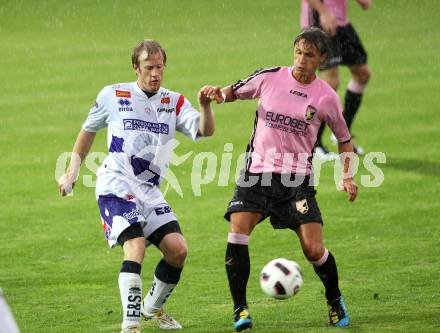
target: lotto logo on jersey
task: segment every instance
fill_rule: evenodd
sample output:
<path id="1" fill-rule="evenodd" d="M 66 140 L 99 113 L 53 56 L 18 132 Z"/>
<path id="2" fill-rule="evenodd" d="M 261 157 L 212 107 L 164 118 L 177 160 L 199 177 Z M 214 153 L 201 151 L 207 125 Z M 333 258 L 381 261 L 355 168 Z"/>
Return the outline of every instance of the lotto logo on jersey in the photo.
<path id="1" fill-rule="evenodd" d="M 117 97 L 130 98 L 131 98 L 131 94 L 130 91 L 116 90 L 116 92 L 115 92 Z"/>

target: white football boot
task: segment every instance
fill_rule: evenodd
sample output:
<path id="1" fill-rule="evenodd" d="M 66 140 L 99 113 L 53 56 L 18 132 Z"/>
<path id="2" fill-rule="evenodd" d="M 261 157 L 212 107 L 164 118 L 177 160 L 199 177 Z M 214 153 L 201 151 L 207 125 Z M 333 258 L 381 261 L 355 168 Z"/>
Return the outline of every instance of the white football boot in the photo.
<path id="1" fill-rule="evenodd" d="M 160 309 L 155 313 L 149 313 L 142 309 L 141 312 L 142 316 L 144 320 L 151 320 L 155 321 L 158 325 L 160 329 L 170 329 L 168 330 L 177 329 L 182 329 L 182 326 L 162 309 Z"/>
<path id="2" fill-rule="evenodd" d="M 141 329 L 140 325 L 135 325 L 131 326 L 125 328 L 120 332 L 123 333 L 141 333 Z"/>

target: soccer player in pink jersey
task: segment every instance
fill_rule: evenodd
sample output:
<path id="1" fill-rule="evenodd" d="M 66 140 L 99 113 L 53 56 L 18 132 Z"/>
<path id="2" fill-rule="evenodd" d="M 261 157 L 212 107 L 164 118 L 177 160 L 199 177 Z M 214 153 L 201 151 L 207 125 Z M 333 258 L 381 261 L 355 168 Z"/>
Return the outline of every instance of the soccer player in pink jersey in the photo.
<path id="1" fill-rule="evenodd" d="M 321 78 L 331 85 L 336 91 L 339 87 L 340 81 L 338 65 L 346 65 L 350 71 L 351 77 L 346 90 L 344 108 L 344 117 L 348 127 L 350 129 L 352 125 L 356 114 L 359 109 L 365 88 L 371 76 L 371 72 L 367 62 L 367 54 L 356 31 L 350 22 L 347 16 L 347 0 L 302 0 L 301 16 L 300 20 L 301 28 L 304 29 L 313 26 L 320 27 L 331 36 L 331 52 L 328 59 L 321 67 Z M 315 153 L 321 157 L 332 159 L 336 154 L 329 152 L 323 144 L 321 138 L 325 127 L 323 123 L 318 134 L 318 146 Z M 357 0 L 358 4 L 366 11 L 371 7 L 372 0 Z M 359 146 L 354 145 L 355 152 L 360 155 L 364 154 L 364 150 Z"/>
<path id="2" fill-rule="evenodd" d="M 274 228 L 288 228 L 295 231 L 299 239 L 303 252 L 324 284 L 331 324 L 337 326 L 347 326 L 350 320 L 338 284 L 338 274 L 335 259 L 323 242 L 323 222 L 315 196 L 316 192 L 313 185 L 312 159 L 319 128 L 322 123 L 326 123 L 330 126 L 339 142 L 340 153 L 344 171 L 340 187 L 348 193 L 349 201 L 354 201 L 357 195 L 357 187 L 350 173 L 351 158 L 354 154 L 350 135 L 342 114 L 342 108 L 337 94 L 327 83 L 316 76 L 317 69 L 326 59 L 328 52 L 328 39 L 325 33 L 318 28 L 311 28 L 302 32 L 294 41 L 294 63 L 292 67 L 276 67 L 259 70 L 247 78 L 227 87 L 206 86 L 202 89 L 205 94 L 218 102 L 232 102 L 238 99 L 259 99 L 254 128 L 247 149 L 247 161 L 244 174 L 238 183 L 225 215 L 226 219 L 230 221 L 230 229 L 225 259 L 226 269 L 234 305 L 234 327 L 237 332 L 253 327 L 246 297 L 246 288 L 250 270 L 250 263 L 248 247 L 249 237 L 254 227 L 268 216 Z"/>

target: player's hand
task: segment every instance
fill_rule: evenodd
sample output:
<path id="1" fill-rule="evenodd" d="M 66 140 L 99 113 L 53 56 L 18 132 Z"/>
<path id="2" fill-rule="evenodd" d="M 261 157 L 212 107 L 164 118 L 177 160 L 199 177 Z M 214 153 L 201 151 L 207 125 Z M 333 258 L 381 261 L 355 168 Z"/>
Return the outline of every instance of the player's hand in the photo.
<path id="1" fill-rule="evenodd" d="M 331 36 L 337 35 L 336 34 L 337 28 L 337 22 L 336 17 L 329 11 L 327 10 L 321 14 L 320 17 L 320 23 L 324 31 L 325 31 Z"/>
<path id="2" fill-rule="evenodd" d="M 67 173 L 65 174 L 59 179 L 58 184 L 59 194 L 60 192 L 61 196 L 65 196 L 71 193 L 75 185 L 76 179 L 77 178 Z"/>
<path id="3" fill-rule="evenodd" d="M 219 104 L 224 102 L 224 98 L 222 94 L 221 87 L 217 86 L 210 86 L 208 85 L 201 88 L 198 94 L 199 102 L 202 105 L 206 105 L 210 103 L 214 100 Z"/>
<path id="4" fill-rule="evenodd" d="M 339 186 L 341 190 L 347 192 L 349 201 L 352 202 L 356 199 L 358 190 L 358 186 L 357 185 L 354 181 L 353 178 L 346 178 L 341 181 L 340 186 Z"/>
<path id="5" fill-rule="evenodd" d="M 357 0 L 358 4 L 360 5 L 363 10 L 367 10 L 371 7 L 372 3 L 372 0 Z"/>

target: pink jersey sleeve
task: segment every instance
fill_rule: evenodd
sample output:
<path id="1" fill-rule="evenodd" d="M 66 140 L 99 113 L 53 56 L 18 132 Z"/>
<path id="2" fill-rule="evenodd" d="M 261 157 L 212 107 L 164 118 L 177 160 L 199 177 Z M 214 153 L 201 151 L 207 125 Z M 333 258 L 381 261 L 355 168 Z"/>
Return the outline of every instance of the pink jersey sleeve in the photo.
<path id="1" fill-rule="evenodd" d="M 345 120 L 343 116 L 341 103 L 339 97 L 335 94 L 327 95 L 325 96 L 322 102 L 326 110 L 323 120 L 328 124 L 332 131 L 335 135 L 339 143 L 342 143 L 350 141 L 351 137 L 350 133 L 347 127 Z"/>
<path id="2" fill-rule="evenodd" d="M 232 85 L 232 89 L 235 95 L 239 99 L 254 99 L 260 97 L 264 80 L 265 73 L 272 72 L 274 68 L 265 69 L 261 69 L 256 71 L 251 75 L 244 80 L 240 80 L 236 83 Z"/>

